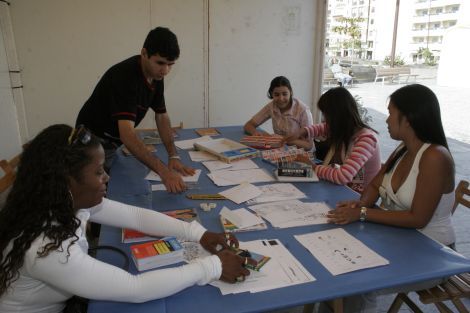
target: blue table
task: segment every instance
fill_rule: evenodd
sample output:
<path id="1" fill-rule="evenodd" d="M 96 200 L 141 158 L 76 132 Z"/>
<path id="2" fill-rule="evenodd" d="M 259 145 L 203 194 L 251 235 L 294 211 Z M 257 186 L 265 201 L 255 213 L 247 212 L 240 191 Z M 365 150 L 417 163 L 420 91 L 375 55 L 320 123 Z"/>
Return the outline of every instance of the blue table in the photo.
<path id="1" fill-rule="evenodd" d="M 346 231 L 388 260 L 390 265 L 333 276 L 292 236 L 338 227 L 334 225 L 317 225 L 284 229 L 270 229 L 254 232 L 240 233 L 236 236 L 242 241 L 262 239 L 278 238 L 317 280 L 313 282 L 253 294 L 245 293 L 222 296 L 217 288 L 210 286 L 193 286 L 170 297 L 141 304 L 135 304 L 99 301 L 90 301 L 88 313 L 109 312 L 218 312 L 257 312 L 284 308 L 343 297 L 406 284 L 444 277 L 463 272 L 470 271 L 470 260 L 435 242 L 415 230 L 387 226 L 370 223 L 357 222 L 344 226 Z M 160 211 L 199 206 L 200 201 L 190 200 L 182 195 L 169 194 L 164 191 L 152 192 L 150 183 L 144 179 L 149 170 L 133 157 L 125 157 L 119 153 L 112 167 L 108 195 L 111 199 Z M 322 181 L 318 183 L 299 183 L 295 185 L 309 197 L 309 201 L 324 201 L 333 207 L 337 201 L 357 197 L 349 188 Z M 199 180 L 199 190 L 190 190 L 186 193 L 216 193 L 229 187 L 219 188 L 205 175 L 207 171 L 201 163 L 192 163 L 187 152 L 179 151 L 184 163 L 203 170 Z M 207 213 L 200 210 L 201 223 L 208 229 L 214 231 L 222 231 L 218 214 L 223 205 L 233 209 L 239 207 L 231 201 L 218 201 L 216 209 Z M 100 244 L 117 246 L 129 254 L 129 244 L 121 244 L 121 229 L 103 226 L 101 230 Z M 239 139 L 243 136 L 241 127 L 217 127 L 225 138 Z M 100 252 L 97 257 L 105 262 L 121 266 L 123 261 L 121 256 L 112 252 Z M 197 136 L 193 130 L 181 130 L 178 140 L 193 138 Z M 157 153 L 163 160 L 167 159 L 165 149 L 159 145 Z M 257 158 L 258 165 L 264 167 L 271 166 Z M 130 272 L 137 273 L 135 266 L 131 261 Z"/>

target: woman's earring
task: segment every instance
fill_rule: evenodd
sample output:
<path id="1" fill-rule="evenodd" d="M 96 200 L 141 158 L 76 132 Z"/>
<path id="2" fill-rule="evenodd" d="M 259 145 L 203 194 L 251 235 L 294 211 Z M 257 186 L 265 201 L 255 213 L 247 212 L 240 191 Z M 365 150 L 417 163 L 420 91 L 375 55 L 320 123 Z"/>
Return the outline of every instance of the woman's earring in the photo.
<path id="1" fill-rule="evenodd" d="M 70 192 L 70 188 L 68 191 L 72 205 L 73 208 L 74 200 L 73 195 L 71 191 Z"/>

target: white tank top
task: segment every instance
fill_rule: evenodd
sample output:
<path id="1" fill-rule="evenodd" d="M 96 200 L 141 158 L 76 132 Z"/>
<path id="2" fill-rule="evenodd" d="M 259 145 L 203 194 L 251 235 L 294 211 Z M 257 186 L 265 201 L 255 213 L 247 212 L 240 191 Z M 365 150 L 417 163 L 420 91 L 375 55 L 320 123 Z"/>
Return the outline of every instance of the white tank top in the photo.
<path id="1" fill-rule="evenodd" d="M 406 179 L 395 194 L 391 184 L 392 177 L 398 164 L 400 163 L 403 157 L 407 152 L 395 163 L 394 167 L 390 172 L 385 174 L 381 185 L 379 189 L 379 193 L 381 198 L 381 207 L 386 210 L 410 210 L 416 188 L 416 183 L 419 172 L 419 165 L 423 152 L 430 146 L 429 142 L 422 145 L 415 158 L 411 169 Z M 451 221 L 451 217 L 452 209 L 455 199 L 454 191 L 442 195 L 442 196 L 429 223 L 423 228 L 419 230 L 429 237 L 445 245 L 449 245 L 455 243 L 455 233 Z"/>

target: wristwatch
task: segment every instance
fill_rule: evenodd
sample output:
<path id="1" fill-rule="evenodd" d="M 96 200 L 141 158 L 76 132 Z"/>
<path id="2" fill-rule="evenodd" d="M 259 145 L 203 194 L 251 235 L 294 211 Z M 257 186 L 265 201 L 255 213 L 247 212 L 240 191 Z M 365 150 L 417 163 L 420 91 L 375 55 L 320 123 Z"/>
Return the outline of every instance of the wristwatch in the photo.
<path id="1" fill-rule="evenodd" d="M 367 207 L 361 207 L 360 210 L 360 216 L 359 220 L 362 222 L 366 221 L 367 213 Z"/>

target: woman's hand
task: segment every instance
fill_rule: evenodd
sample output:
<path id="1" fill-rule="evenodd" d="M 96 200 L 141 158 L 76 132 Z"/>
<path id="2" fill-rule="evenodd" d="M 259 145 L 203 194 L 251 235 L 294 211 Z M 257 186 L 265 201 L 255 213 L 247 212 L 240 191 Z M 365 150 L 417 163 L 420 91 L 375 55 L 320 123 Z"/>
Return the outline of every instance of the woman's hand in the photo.
<path id="1" fill-rule="evenodd" d="M 285 135 L 282 142 L 285 144 L 292 145 L 294 141 L 298 140 L 297 139 L 306 137 L 307 133 L 307 131 L 305 128 L 301 128 L 296 132 L 286 136 Z"/>
<path id="2" fill-rule="evenodd" d="M 345 201 L 339 201 L 336 206 L 336 208 L 360 208 L 366 205 L 360 200 L 347 200 Z"/>
<path id="3" fill-rule="evenodd" d="M 329 211 L 327 215 L 328 221 L 330 223 L 342 225 L 351 223 L 360 219 L 360 214 L 362 203 L 358 200 L 352 200 L 348 201 L 342 201 L 337 204 L 336 209 Z"/>
<path id="4" fill-rule="evenodd" d="M 203 247 L 205 249 L 213 254 L 217 254 L 220 251 L 225 249 L 226 250 L 232 248 L 238 248 L 239 244 L 238 240 L 234 235 L 227 233 L 217 233 L 206 231 L 200 239 L 200 243 Z"/>
<path id="5" fill-rule="evenodd" d="M 250 273 L 248 269 L 244 267 L 248 264 L 256 265 L 256 261 L 250 258 L 246 257 L 242 257 L 234 253 L 234 251 L 229 249 L 225 249 L 217 253 L 217 255 L 220 259 L 222 264 L 222 274 L 220 280 L 230 283 L 243 282 Z"/>

